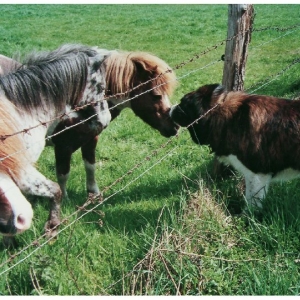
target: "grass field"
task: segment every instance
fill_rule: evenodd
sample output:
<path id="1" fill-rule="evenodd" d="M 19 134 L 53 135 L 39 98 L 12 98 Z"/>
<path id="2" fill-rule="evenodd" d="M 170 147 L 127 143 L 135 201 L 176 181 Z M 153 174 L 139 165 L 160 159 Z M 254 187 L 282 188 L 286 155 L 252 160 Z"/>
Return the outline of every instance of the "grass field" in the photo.
<path id="1" fill-rule="evenodd" d="M 211 176 L 213 156 L 207 148 L 194 145 L 185 129 L 164 149 L 160 148 L 167 140 L 136 117 L 127 109 L 100 135 L 97 153 L 97 178 L 100 189 L 108 186 L 142 160 L 142 166 L 106 192 L 105 197 L 118 193 L 69 227 L 75 217 L 71 217 L 56 241 L 40 247 L 30 247 L 0 268 L 0 295 L 293 295 L 300 294 L 300 187 L 299 180 L 273 185 L 265 201 L 262 218 L 239 216 L 243 202 L 243 183 L 239 174 L 226 179 L 214 180 Z M 139 50 L 151 52 L 165 60 L 173 67 L 225 39 L 227 35 L 227 5 L 0 5 L 0 53 L 10 56 L 18 52 L 22 55 L 32 50 L 54 49 L 64 43 L 81 43 L 108 49 Z M 270 29 L 253 33 L 247 62 L 245 88 L 258 93 L 292 98 L 300 95 L 300 68 L 298 63 L 276 77 L 271 78 L 300 56 L 300 35 L 299 26 L 285 31 Z M 224 44 L 177 70 L 179 85 L 172 99 L 174 104 L 186 93 L 204 84 L 222 82 L 223 65 L 221 61 L 202 69 L 206 65 L 219 60 L 224 51 Z M 255 5 L 255 28 L 272 27 L 286 28 L 299 23 L 300 5 Z M 68 187 L 70 201 L 62 204 L 62 217 L 70 216 L 86 200 L 84 171 L 80 153 L 74 153 Z M 32 199 L 35 215 L 32 228 L 17 238 L 20 247 L 14 250 L 0 249 L 0 264 L 6 262 L 15 253 L 23 249 L 43 233 L 43 226 L 48 214 L 48 204 L 44 199 Z M 46 148 L 38 162 L 38 169 L 49 178 L 55 180 L 53 148 Z M 144 159 L 156 149 L 162 149 L 150 160 Z M 266 79 L 273 80 L 263 87 Z M 166 159 L 154 164 L 166 155 Z"/>

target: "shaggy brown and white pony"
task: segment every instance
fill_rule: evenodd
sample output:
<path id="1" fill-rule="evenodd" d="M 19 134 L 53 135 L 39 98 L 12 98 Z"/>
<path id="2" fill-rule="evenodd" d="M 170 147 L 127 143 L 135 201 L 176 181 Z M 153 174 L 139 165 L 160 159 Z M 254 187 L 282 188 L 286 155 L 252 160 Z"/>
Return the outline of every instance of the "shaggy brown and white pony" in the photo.
<path id="1" fill-rule="evenodd" d="M 7 68 L 2 69 L 3 75 L 0 79 L 0 136 L 0 233 L 10 236 L 22 232 L 30 227 L 33 215 L 32 207 L 22 193 L 46 197 L 50 198 L 50 212 L 45 228 L 50 236 L 57 233 L 52 229 L 60 223 L 60 211 L 61 191 L 57 183 L 51 181 L 43 176 L 34 166 L 44 148 L 46 134 L 52 130 L 48 121 L 60 117 L 57 121 L 64 121 L 64 114 L 70 109 L 94 102 L 98 104 L 89 106 L 89 114 L 94 116 L 92 121 L 98 132 L 102 130 L 109 124 L 111 117 L 107 103 L 104 99 L 105 79 L 103 65 L 104 56 L 94 49 L 79 45 L 64 45 L 56 50 L 47 52 L 34 53 L 28 56 L 25 69 L 17 64 L 15 72 L 7 72 Z M 77 117 L 88 113 L 84 109 L 73 114 Z M 69 115 L 68 120 L 73 119 Z"/>
<path id="2" fill-rule="evenodd" d="M 221 86 L 217 84 L 201 86 L 198 90 L 186 94 L 178 105 L 172 107 L 170 115 L 175 122 L 183 127 L 187 127 L 194 142 L 201 145 L 209 145 L 220 161 L 233 167 L 244 175 L 246 186 L 246 198 L 250 206 L 261 207 L 271 181 L 288 180 L 300 176 L 300 101 L 296 101 L 260 95 L 249 95 L 243 92 L 228 92 Z"/>
<path id="3" fill-rule="evenodd" d="M 169 116 L 169 112 L 171 105 L 169 98 L 171 96 L 176 85 L 176 77 L 169 66 L 161 59 L 151 54 L 143 52 L 125 52 L 112 50 L 98 49 L 97 51 L 105 57 L 103 64 L 106 76 L 106 95 L 110 109 L 112 120 L 116 118 L 124 108 L 132 109 L 134 113 L 153 128 L 157 130 L 165 137 L 169 137 L 177 133 L 178 127 Z M 87 121 L 52 138 L 48 143 L 53 145 L 55 150 L 56 166 L 56 170 L 58 181 L 64 197 L 67 197 L 66 183 L 69 176 L 71 156 L 77 149 L 81 148 L 86 174 L 86 182 L 87 192 L 96 194 L 100 192 L 95 179 L 95 152 L 98 140 L 98 136 L 101 131 L 91 124 L 91 121 Z M 55 128 L 51 133 L 56 133 L 71 125 L 76 124 L 76 117 L 71 119 L 65 118 L 63 121 L 53 125 Z M 2 65 L 9 66 L 8 73 L 11 68 L 7 61 Z M 83 114 L 77 120 L 80 121 L 84 115 Z M 92 115 L 86 108 L 87 114 Z M 118 94 L 119 96 L 110 97 Z"/>
<path id="4" fill-rule="evenodd" d="M 171 105 L 169 98 L 172 94 L 176 84 L 176 78 L 170 67 L 161 59 L 148 53 L 142 52 L 128 52 L 101 50 L 99 52 L 105 54 L 104 65 L 106 77 L 106 95 L 113 121 L 125 107 L 132 109 L 134 113 L 153 128 L 157 130 L 165 137 L 169 137 L 177 133 L 178 127 L 169 116 Z M 67 197 L 67 192 L 66 185 L 70 170 L 70 164 L 72 153 L 81 148 L 86 174 L 86 187 L 88 193 L 99 194 L 99 189 L 95 177 L 95 154 L 99 132 L 94 131 L 87 135 L 87 129 L 90 125 L 86 122 L 51 139 L 55 149 L 56 169 L 58 181 L 62 190 L 64 197 Z M 57 126 L 56 131 L 60 131 L 64 125 L 62 123 Z M 119 93 L 120 96 L 110 97 Z M 132 89 L 139 85 L 139 88 Z"/>

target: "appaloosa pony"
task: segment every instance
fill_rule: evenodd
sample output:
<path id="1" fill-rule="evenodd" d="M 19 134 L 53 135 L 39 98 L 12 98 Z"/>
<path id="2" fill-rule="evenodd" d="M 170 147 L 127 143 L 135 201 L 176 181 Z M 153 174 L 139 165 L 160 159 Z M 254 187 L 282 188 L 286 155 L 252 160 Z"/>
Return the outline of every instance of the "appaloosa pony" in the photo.
<path id="1" fill-rule="evenodd" d="M 90 121 L 96 129 L 92 128 L 97 133 L 102 131 L 109 123 L 111 119 L 107 101 L 103 100 L 105 87 L 105 80 L 103 64 L 104 56 L 95 49 L 80 45 L 65 45 L 54 51 L 30 54 L 25 62 L 26 68 L 15 64 L 15 72 L 8 68 L 2 68 L 3 75 L 0 79 L 0 138 L 0 232 L 5 235 L 11 236 L 29 228 L 32 222 L 33 212 L 31 205 L 23 195 L 28 194 L 48 197 L 50 201 L 50 211 L 48 220 L 45 226 L 46 231 L 50 237 L 56 234 L 55 227 L 60 223 L 60 213 L 61 191 L 59 185 L 46 178 L 35 168 L 34 164 L 38 159 L 45 145 L 45 136 L 55 129 L 57 124 L 66 120 L 71 123 L 76 122 L 87 115 L 94 116 Z M 80 107 L 89 103 L 94 104 L 80 110 Z M 65 114 L 76 107 L 76 111 L 69 115 Z"/>
<path id="2" fill-rule="evenodd" d="M 127 52 L 98 50 L 106 56 L 103 62 L 106 73 L 106 95 L 112 117 L 112 120 L 116 118 L 124 108 L 128 108 L 132 109 L 134 113 L 153 128 L 159 131 L 163 136 L 168 137 L 176 134 L 179 127 L 170 119 L 169 114 L 171 104 L 169 98 L 175 88 L 176 82 L 176 78 L 170 67 L 161 59 L 148 53 L 142 52 Z M 87 192 L 96 194 L 100 192 L 95 179 L 95 152 L 97 144 L 99 132 L 91 132 L 87 134 L 86 127 L 89 127 L 89 121 L 84 124 L 81 124 L 54 137 L 51 140 L 55 148 L 56 168 L 58 181 L 64 196 L 67 197 L 66 184 L 69 175 L 71 154 L 79 148 L 81 148 L 82 156 L 86 172 L 86 182 Z M 61 123 L 57 126 L 56 131 L 60 131 L 65 125 Z"/>
<path id="3" fill-rule="evenodd" d="M 161 59 L 151 54 L 143 52 L 124 52 L 112 50 L 98 49 L 97 51 L 104 56 L 103 66 L 105 69 L 107 87 L 106 94 L 112 119 L 116 118 L 124 108 L 130 108 L 139 117 L 153 128 L 157 130 L 165 137 L 169 137 L 177 133 L 178 127 L 169 117 L 169 112 L 171 105 L 169 97 L 172 94 L 176 84 L 176 76 L 169 66 Z M 87 193 L 99 194 L 99 189 L 95 179 L 95 151 L 97 144 L 99 134 L 101 130 L 97 131 L 97 127 L 93 126 L 92 122 L 89 120 L 51 138 L 47 144 L 54 146 L 56 162 L 56 171 L 58 182 L 60 186 L 64 197 L 67 197 L 66 183 L 69 175 L 71 156 L 77 149 L 81 148 L 86 174 L 86 181 Z M 55 134 L 75 123 L 75 120 L 79 121 L 79 118 L 65 119 L 63 121 L 53 124 L 51 133 Z M 0 57 L 0 65 L 3 65 L 3 70 L 9 72 L 12 68 L 9 58 Z M 91 115 L 88 108 L 85 109 L 86 115 Z M 20 67 L 16 62 L 14 62 L 14 67 Z M 80 117 L 84 118 L 84 112 Z M 25 60 L 24 64 L 29 64 Z"/>

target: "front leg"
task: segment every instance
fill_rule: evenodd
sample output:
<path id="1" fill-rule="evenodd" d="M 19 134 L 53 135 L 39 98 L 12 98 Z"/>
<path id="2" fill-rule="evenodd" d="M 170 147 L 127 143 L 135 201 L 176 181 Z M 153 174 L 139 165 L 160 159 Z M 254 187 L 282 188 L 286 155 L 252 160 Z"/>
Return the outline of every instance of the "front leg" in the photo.
<path id="1" fill-rule="evenodd" d="M 90 193 L 94 194 L 98 194 L 100 191 L 96 182 L 95 177 L 95 164 L 96 160 L 95 156 L 96 148 L 98 140 L 98 136 L 93 137 L 90 141 L 86 143 L 81 147 L 82 157 L 83 158 L 86 175 L 86 184 L 87 192 Z"/>
<path id="2" fill-rule="evenodd" d="M 45 197 L 49 198 L 50 202 L 50 208 L 48 220 L 45 225 L 45 229 L 47 237 L 53 237 L 57 235 L 57 228 L 60 223 L 60 207 L 62 195 L 60 188 L 58 184 L 48 179 L 38 171 L 32 166 L 24 171 L 18 184 L 20 188 L 24 193 L 32 195 Z"/>

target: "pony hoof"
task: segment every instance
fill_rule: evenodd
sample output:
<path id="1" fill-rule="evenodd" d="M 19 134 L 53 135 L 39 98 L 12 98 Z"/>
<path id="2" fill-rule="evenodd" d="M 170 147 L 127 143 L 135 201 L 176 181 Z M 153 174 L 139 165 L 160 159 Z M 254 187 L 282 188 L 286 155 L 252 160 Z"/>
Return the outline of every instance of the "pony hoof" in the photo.
<path id="1" fill-rule="evenodd" d="M 52 223 L 54 222 L 48 221 L 47 221 L 44 228 L 45 230 L 45 234 L 48 239 L 53 239 L 57 237 L 58 233 L 58 228 L 59 222 L 55 224 Z"/>

